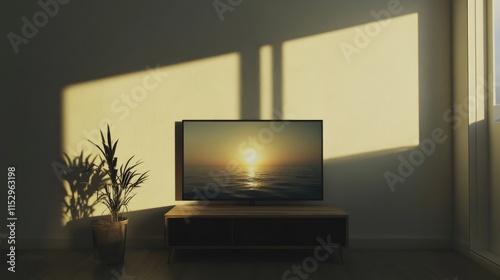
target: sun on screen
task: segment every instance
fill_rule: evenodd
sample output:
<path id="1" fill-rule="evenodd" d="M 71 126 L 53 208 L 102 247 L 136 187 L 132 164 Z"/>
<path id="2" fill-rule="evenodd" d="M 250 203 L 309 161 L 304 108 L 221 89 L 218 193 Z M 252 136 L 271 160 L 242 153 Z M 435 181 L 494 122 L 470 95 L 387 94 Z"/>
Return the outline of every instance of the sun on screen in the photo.
<path id="1" fill-rule="evenodd" d="M 258 157 L 256 153 L 254 154 L 248 155 L 244 157 L 245 161 L 248 165 L 253 165 L 257 163 L 258 159 Z"/>

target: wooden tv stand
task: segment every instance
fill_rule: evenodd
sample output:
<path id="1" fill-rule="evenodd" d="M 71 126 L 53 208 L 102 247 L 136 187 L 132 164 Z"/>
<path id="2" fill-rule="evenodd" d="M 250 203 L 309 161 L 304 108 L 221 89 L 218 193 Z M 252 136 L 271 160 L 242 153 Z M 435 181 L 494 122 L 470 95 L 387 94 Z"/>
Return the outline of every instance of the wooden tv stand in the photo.
<path id="1" fill-rule="evenodd" d="M 165 227 L 165 246 L 168 251 L 168 260 L 169 262 L 175 249 L 221 249 L 225 248 L 234 249 L 316 249 L 320 246 L 328 253 L 337 255 L 342 262 L 341 246 L 348 247 L 348 214 L 337 206 L 319 205 L 275 206 L 219 205 L 196 206 L 188 205 L 177 205 L 164 215 Z"/>

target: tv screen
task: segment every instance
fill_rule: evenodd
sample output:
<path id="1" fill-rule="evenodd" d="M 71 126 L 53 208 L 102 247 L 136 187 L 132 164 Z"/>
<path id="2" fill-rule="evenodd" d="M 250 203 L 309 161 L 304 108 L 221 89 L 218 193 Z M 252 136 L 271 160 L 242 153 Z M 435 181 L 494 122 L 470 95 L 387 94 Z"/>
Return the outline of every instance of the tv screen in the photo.
<path id="1" fill-rule="evenodd" d="M 185 120 L 182 122 L 183 148 L 182 200 L 189 200 L 323 200 L 323 157 L 322 120 Z"/>

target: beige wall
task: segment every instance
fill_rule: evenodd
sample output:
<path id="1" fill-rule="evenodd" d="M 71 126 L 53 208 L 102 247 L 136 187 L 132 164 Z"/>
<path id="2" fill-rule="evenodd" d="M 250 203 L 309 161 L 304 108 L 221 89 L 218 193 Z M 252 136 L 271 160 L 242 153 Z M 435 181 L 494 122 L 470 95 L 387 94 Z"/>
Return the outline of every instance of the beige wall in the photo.
<path id="1" fill-rule="evenodd" d="M 7 63 L 3 67 L 7 96 L 4 114 L 15 120 L 6 126 L 18 137 L 10 139 L 5 164 L 15 163 L 20 171 L 19 215 L 26 222 L 19 226 L 19 239 L 47 241 L 51 239 L 87 238 L 84 225 L 77 234 L 62 225 L 69 219 L 61 214 L 60 202 L 64 199 L 64 192 L 52 167 L 63 151 L 75 157 L 82 148 L 87 151 L 86 137 L 96 139 L 98 129 L 105 123 L 112 123 L 115 135 L 120 138 L 119 158 L 134 154 L 145 161 L 143 168 L 151 170 L 150 179 L 131 204 L 130 239 L 162 239 L 161 215 L 167 206 L 175 204 L 174 195 L 174 122 L 186 119 L 272 118 L 274 109 L 281 112 L 284 119 L 324 119 L 325 203 L 340 205 L 350 214 L 352 244 L 363 246 L 399 241 L 405 246 L 444 247 L 450 241 L 452 232 L 452 128 L 446 116 L 451 106 L 451 64 L 450 1 L 363 0 L 355 1 L 243 1 L 230 12 L 224 12 L 222 21 L 210 1 L 171 2 L 143 1 L 139 4 L 131 1 L 73 2 L 60 7 L 59 13 L 26 44 L 20 44 L 17 56 L 5 41 L 1 51 Z M 3 28 L 16 33 L 21 31 L 21 16 L 31 16 L 39 7 L 34 4 L 14 7 Z M 98 207 L 93 215 L 100 215 L 103 209 Z M 390 14 L 388 21 L 376 19 Z"/>

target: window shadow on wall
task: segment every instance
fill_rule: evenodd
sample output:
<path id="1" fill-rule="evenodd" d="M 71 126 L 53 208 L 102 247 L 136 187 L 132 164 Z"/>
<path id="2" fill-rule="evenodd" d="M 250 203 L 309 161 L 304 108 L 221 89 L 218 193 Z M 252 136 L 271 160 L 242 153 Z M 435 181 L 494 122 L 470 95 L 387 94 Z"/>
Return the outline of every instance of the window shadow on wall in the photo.
<path id="1" fill-rule="evenodd" d="M 240 119 L 258 119 L 261 115 L 260 47 L 267 45 L 272 46 L 273 85 L 272 108 L 282 113 L 286 102 L 283 87 L 283 45 L 286 41 L 343 29 L 375 21 L 369 11 L 385 9 L 388 2 L 384 0 L 371 1 L 263 1 L 244 1 L 230 12 L 225 13 L 223 22 L 210 1 L 178 1 L 174 2 L 146 0 L 139 4 L 132 1 L 73 2 L 61 7 L 60 12 L 28 44 L 20 46 L 20 53 L 15 56 L 6 45 L 4 68 L 6 91 L 23 94 L 8 94 L 5 102 L 12 105 L 5 109 L 4 115 L 16 119 L 5 126 L 16 138 L 8 143 L 10 148 L 5 157 L 14 161 L 24 173 L 18 182 L 26 187 L 19 190 L 19 215 L 25 222 L 19 229 L 20 237 L 37 238 L 27 233 L 36 228 L 41 236 L 60 235 L 61 202 L 65 196 L 53 167 L 54 162 L 60 161 L 63 120 L 61 116 L 61 90 L 68 85 L 144 70 L 146 66 L 167 66 L 235 52 L 239 53 L 241 58 L 240 71 L 241 75 L 240 88 L 240 115 Z M 434 38 L 423 40 L 419 39 L 419 106 L 420 110 L 419 119 L 421 139 L 428 136 L 436 124 L 435 119 L 442 119 L 442 104 L 437 104 L 430 97 L 434 94 L 450 94 L 447 88 L 435 89 L 434 72 L 428 70 L 437 65 L 449 72 L 449 60 L 440 57 L 444 50 L 435 50 Z M 325 162 L 327 171 L 334 175 L 339 169 L 360 170 L 368 167 L 363 156 Z M 39 7 L 35 4 L 12 6 L 12 16 L 6 19 L 4 27 L 19 32 L 21 17 L 33 14 Z M 428 16 L 408 7 L 399 16 L 419 12 L 419 31 L 428 34 L 434 22 L 425 20 Z M 374 166 L 405 153 L 382 153 L 371 158 Z M 352 197 L 346 197 L 345 203 L 360 204 Z M 333 183 L 332 189 L 344 183 L 328 177 Z M 158 219 L 145 212 L 146 219 Z M 451 154 L 445 163 L 451 166 Z M 356 179 L 360 186 L 369 176 L 365 180 Z M 32 212 L 33 208 L 39 210 L 35 216 Z M 20 107 L 25 114 L 16 113 Z M 339 201 L 335 196 L 330 201 Z"/>

